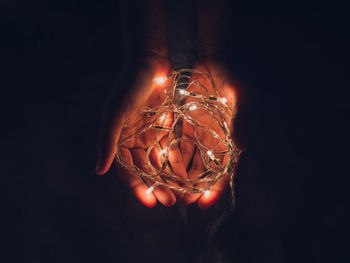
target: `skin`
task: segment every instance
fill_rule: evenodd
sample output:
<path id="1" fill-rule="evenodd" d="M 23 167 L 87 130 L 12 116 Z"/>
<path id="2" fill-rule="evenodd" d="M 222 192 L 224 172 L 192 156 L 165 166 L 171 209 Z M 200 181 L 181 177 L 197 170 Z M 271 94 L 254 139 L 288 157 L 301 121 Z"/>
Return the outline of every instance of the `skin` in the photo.
<path id="1" fill-rule="evenodd" d="M 200 71 L 208 72 L 212 77 L 215 86 L 221 96 L 227 98 L 227 105 L 232 109 L 232 113 L 231 117 L 226 119 L 226 123 L 231 130 L 234 141 L 242 151 L 244 149 L 243 145 L 238 143 L 240 141 L 244 141 L 236 134 L 239 129 L 238 122 L 235 121 L 235 117 L 238 111 L 239 88 L 237 86 L 233 75 L 228 68 L 224 60 L 217 58 L 208 58 L 197 63 L 194 68 Z M 228 186 L 228 178 L 226 173 L 223 179 L 216 183 L 210 191 L 205 194 L 187 194 L 182 201 L 184 204 L 188 205 L 198 201 L 199 208 L 206 209 L 215 203 L 222 195 Z M 189 169 L 188 174 L 189 178 L 198 178 L 199 175 L 205 171 L 205 169 L 199 151 L 192 143 L 184 142 L 180 146 L 185 164 Z M 203 110 L 197 110 L 192 113 L 194 118 L 204 126 L 213 130 L 223 137 L 223 133 L 220 128 L 215 122 L 211 121 L 211 117 L 209 113 Z M 212 148 L 220 142 L 208 134 L 203 130 L 198 130 L 197 134 L 201 140 L 208 148 Z M 194 127 L 185 121 L 183 124 L 183 137 L 194 139 Z M 206 78 L 199 74 L 195 74 L 191 77 L 198 80 L 207 87 L 211 86 L 210 81 Z M 221 159 L 224 164 L 227 160 L 228 154 L 216 157 Z M 222 146 L 215 149 L 219 150 L 226 150 L 226 147 Z M 194 99 L 188 97 L 187 102 L 193 101 Z M 193 156 L 193 158 L 191 167 L 188 166 Z"/>
<path id="2" fill-rule="evenodd" d="M 227 103 L 232 109 L 232 117 L 226 121 L 232 132 L 232 136 L 235 144 L 243 152 L 246 148 L 246 141 L 243 122 L 239 115 L 243 112 L 244 91 L 237 81 L 236 77 L 231 70 L 227 61 L 229 46 L 227 39 L 230 33 L 228 26 L 230 24 L 228 11 L 232 9 L 228 0 L 219 0 L 215 1 L 209 0 L 197 0 L 196 5 L 198 36 L 197 59 L 194 68 L 211 74 L 215 86 L 221 96 L 227 98 Z M 210 190 L 205 194 L 188 194 L 181 201 L 187 205 L 197 202 L 200 209 L 206 209 L 219 200 L 228 187 L 228 180 L 227 175 Z M 189 178 L 196 178 L 202 173 L 204 168 L 197 149 L 192 145 L 188 143 L 184 143 L 180 146 L 185 164 L 188 169 L 188 174 Z M 220 129 L 212 122 L 204 123 L 208 118 L 208 113 L 198 111 L 193 115 L 207 127 L 219 133 Z M 200 136 L 207 146 L 212 147 L 218 142 L 203 132 Z M 185 122 L 183 126 L 183 136 L 193 138 L 193 128 Z M 199 75 L 193 75 L 192 77 L 199 80 L 206 86 L 210 86 L 208 80 Z M 190 161 L 193 155 L 192 167 L 188 167 Z M 225 163 L 227 156 L 220 156 Z"/>
<path id="3" fill-rule="evenodd" d="M 146 120 L 142 121 L 136 121 L 136 112 L 143 107 L 155 107 L 161 104 L 164 99 L 164 92 L 165 84 L 160 84 L 154 81 L 158 76 L 163 76 L 169 73 L 171 68 L 167 60 L 156 56 L 148 56 L 138 60 L 136 65 L 121 75 L 118 85 L 128 87 L 127 92 L 122 100 L 120 99 L 121 95 L 118 88 L 112 91 L 106 104 L 102 122 L 99 145 L 99 161 L 96 169 L 97 173 L 101 175 L 107 172 L 113 162 L 117 147 L 118 142 L 132 134 L 140 127 L 145 124 Z M 149 181 L 145 182 L 138 176 L 127 171 L 119 172 L 122 179 L 140 201 L 147 207 L 152 207 L 156 205 L 157 201 L 166 206 L 171 206 L 175 204 L 176 200 L 175 194 L 170 190 L 162 187 L 158 187 L 151 193 L 147 194 L 146 190 L 153 184 Z M 121 145 L 120 150 L 122 157 L 128 164 L 132 166 L 136 165 L 146 171 L 149 171 L 146 160 L 146 149 L 150 146 L 155 135 L 154 130 L 150 130 L 142 136 L 125 144 Z M 175 148 L 169 152 L 169 160 L 172 166 L 179 176 L 187 177 L 186 171 L 180 150 Z M 151 154 L 152 164 L 160 169 L 159 153 L 154 151 Z M 135 126 L 122 130 L 124 123 L 131 115 L 130 123 L 136 122 Z M 158 141 L 162 141 L 167 138 L 167 132 L 158 132 L 156 135 Z M 171 126 L 172 122 L 172 116 L 167 117 L 166 125 Z"/>
<path id="4" fill-rule="evenodd" d="M 158 77 L 168 75 L 172 70 L 168 57 L 168 51 L 166 40 L 164 9 L 163 2 L 159 0 L 139 1 L 121 1 L 125 46 L 124 50 L 125 56 L 123 69 L 118 79 L 118 84 L 111 91 L 108 97 L 103 110 L 98 143 L 97 147 L 99 156 L 95 172 L 100 175 L 105 174 L 110 168 L 113 163 L 119 141 L 136 131 L 137 126 L 122 130 L 125 121 L 131 117 L 131 124 L 136 113 L 141 107 L 154 107 L 160 104 L 163 99 L 165 86 L 154 81 Z M 147 193 L 147 189 L 153 184 L 149 181 L 144 181 L 136 175 L 118 167 L 120 177 L 142 203 L 149 208 L 156 205 L 157 201 L 166 206 L 173 206 L 177 200 L 183 196 L 161 187 L 157 187 L 152 193 Z M 154 134 L 150 131 L 140 138 L 122 145 L 120 151 L 122 158 L 131 166 L 136 166 L 146 171 L 150 168 L 146 164 L 146 150 L 153 140 Z M 188 177 L 184 166 L 182 156 L 178 148 L 173 148 L 169 154 L 169 161 L 179 177 Z M 153 151 L 150 156 L 152 164 L 156 167 L 160 167 L 159 153 Z M 164 144 L 164 139 L 167 135 L 166 131 L 157 134 L 157 139 Z M 168 116 L 167 125 L 171 126 L 172 116 Z M 137 122 L 138 126 L 145 123 Z"/>
<path id="5" fill-rule="evenodd" d="M 162 0 L 154 0 L 144 1 L 135 0 L 121 2 L 125 45 L 125 64 L 119 78 L 118 85 L 110 92 L 103 111 L 97 150 L 99 155 L 95 173 L 100 175 L 105 174 L 112 165 L 119 141 L 131 134 L 143 123 L 131 118 L 131 124 L 134 120 L 137 124 L 127 129 L 122 130 L 124 123 L 130 116 L 134 117 L 136 112 L 143 107 L 153 107 L 159 105 L 163 99 L 165 83 L 160 84 L 153 80 L 160 76 L 165 76 L 173 70 L 168 58 L 168 50 L 166 40 L 164 4 Z M 198 32 L 198 60 L 194 68 L 207 72 L 211 75 L 221 95 L 228 99 L 228 104 L 232 106 L 233 116 L 226 122 L 236 130 L 236 123 L 232 119 L 237 111 L 239 97 L 233 76 L 224 60 L 218 58 L 225 57 L 225 34 L 227 34 L 227 16 L 224 11 L 227 7 L 227 0 L 221 0 L 215 1 L 206 0 L 197 2 Z M 158 186 L 151 194 L 146 191 L 152 183 L 118 167 L 120 177 L 142 203 L 149 208 L 156 205 L 157 201 L 166 206 L 171 206 L 180 200 L 186 205 L 198 202 L 199 208 L 206 209 L 216 202 L 227 188 L 227 176 L 216 184 L 206 195 L 192 194 L 183 195 Z M 169 154 L 169 162 L 178 175 L 184 178 L 195 178 L 204 170 L 197 150 L 191 145 L 181 144 L 180 148 L 174 147 Z M 153 140 L 154 134 L 150 131 L 139 138 L 121 146 L 120 151 L 122 158 L 131 166 L 136 166 L 145 170 L 149 170 L 145 158 L 147 148 Z M 160 159 L 159 154 L 156 150 L 150 153 L 151 163 L 156 167 L 160 168 Z M 185 123 L 183 127 L 183 136 L 193 138 L 193 133 L 191 126 Z M 161 145 L 165 145 L 167 138 L 167 133 L 163 131 L 155 134 Z M 209 146 L 217 143 L 203 133 L 203 139 Z M 173 116 L 168 116 L 167 125 L 171 125 Z M 192 167 L 188 166 L 193 155 Z M 199 120 L 202 113 L 197 112 Z M 210 127 L 215 130 L 219 127 Z"/>

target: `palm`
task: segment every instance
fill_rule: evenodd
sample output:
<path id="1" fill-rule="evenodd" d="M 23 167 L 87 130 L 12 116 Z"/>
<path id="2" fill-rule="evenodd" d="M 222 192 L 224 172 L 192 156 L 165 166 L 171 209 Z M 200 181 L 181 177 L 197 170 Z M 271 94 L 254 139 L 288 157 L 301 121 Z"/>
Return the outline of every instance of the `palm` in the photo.
<path id="1" fill-rule="evenodd" d="M 105 107 L 100 134 L 100 161 L 97 170 L 99 174 L 105 173 L 110 167 L 116 153 L 117 148 L 119 148 L 119 154 L 130 167 L 137 167 L 148 173 L 150 167 L 147 160 L 147 154 L 145 150 L 156 140 L 161 143 L 167 133 L 163 131 L 157 132 L 150 130 L 138 137 L 128 139 L 129 136 L 133 134 L 140 128 L 152 120 L 152 118 L 144 118 L 136 113 L 141 109 L 145 107 L 153 108 L 161 104 L 164 99 L 164 85 L 159 85 L 154 81 L 157 76 L 166 76 L 171 70 L 170 64 L 167 60 L 159 58 L 148 58 L 138 62 L 124 72 L 119 79 L 118 87 L 110 94 Z M 154 206 L 158 200 L 163 204 L 167 206 L 173 205 L 176 201 L 174 193 L 168 189 L 157 187 L 153 193 L 147 194 L 147 190 L 152 182 L 146 180 L 144 181 L 137 175 L 129 171 L 124 170 L 119 173 L 121 177 L 132 190 L 136 197 L 144 204 L 149 207 Z M 185 177 L 186 172 L 179 149 L 172 149 L 169 154 L 169 161 L 173 162 L 172 166 L 183 166 L 176 169 Z M 156 152 L 152 152 L 150 156 L 153 165 L 157 167 L 160 163 L 159 156 Z M 171 125 L 172 119 L 170 115 L 166 125 Z M 123 128 L 126 124 L 127 128 Z"/>
<path id="2" fill-rule="evenodd" d="M 191 112 L 191 116 L 202 126 L 206 127 L 206 129 L 196 128 L 188 122 L 184 120 L 183 127 L 183 137 L 201 141 L 206 148 L 213 149 L 218 152 L 223 152 L 227 149 L 225 145 L 220 143 L 220 139 L 215 138 L 207 132 L 207 129 L 214 131 L 222 138 L 224 137 L 223 131 L 217 122 L 215 122 L 209 112 L 203 109 L 197 109 Z M 213 79 L 215 86 L 221 97 L 227 98 L 227 105 L 230 109 L 229 111 L 231 116 L 226 116 L 225 121 L 228 127 L 231 127 L 232 118 L 236 111 L 236 99 L 234 86 L 230 76 L 223 64 L 211 62 L 204 63 L 198 64 L 193 69 L 209 73 Z M 189 142 L 185 142 L 181 144 L 181 149 L 186 167 L 189 165 L 192 158 L 192 164 L 189 168 L 188 175 L 190 179 L 198 178 L 206 169 L 203 163 L 199 149 L 193 144 Z M 217 183 L 211 190 L 209 195 L 189 194 L 184 198 L 184 203 L 189 204 L 198 201 L 199 206 L 202 208 L 206 208 L 213 204 L 220 196 L 227 186 L 227 175 L 225 175 L 222 180 Z M 201 74 L 193 74 L 192 77 L 196 80 L 200 81 L 204 86 L 208 88 L 210 93 L 215 94 L 211 86 L 210 80 Z M 228 153 L 215 156 L 223 162 L 227 161 Z M 192 90 L 188 91 L 199 92 L 199 88 L 195 86 L 191 86 Z M 199 99 L 189 97 L 186 102 L 194 101 Z M 200 185 L 196 187 L 201 187 Z"/>

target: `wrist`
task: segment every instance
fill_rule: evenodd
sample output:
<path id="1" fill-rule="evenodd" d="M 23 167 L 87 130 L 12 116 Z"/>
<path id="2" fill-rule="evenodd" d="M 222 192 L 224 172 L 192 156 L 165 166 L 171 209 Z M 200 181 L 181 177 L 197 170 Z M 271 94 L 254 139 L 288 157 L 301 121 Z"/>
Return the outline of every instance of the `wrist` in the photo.
<path id="1" fill-rule="evenodd" d="M 213 40 L 215 41 L 200 41 L 198 44 L 198 48 L 197 59 L 201 61 L 210 60 L 222 60 L 227 57 L 228 53 L 227 44 L 225 41 L 217 41 Z"/>

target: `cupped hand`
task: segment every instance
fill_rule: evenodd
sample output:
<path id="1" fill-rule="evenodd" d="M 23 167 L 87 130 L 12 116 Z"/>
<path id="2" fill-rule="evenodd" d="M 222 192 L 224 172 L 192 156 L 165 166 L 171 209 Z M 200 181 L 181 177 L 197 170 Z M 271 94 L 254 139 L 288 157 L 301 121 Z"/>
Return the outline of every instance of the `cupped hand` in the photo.
<path id="1" fill-rule="evenodd" d="M 141 108 L 146 107 L 153 108 L 160 105 L 164 99 L 166 83 L 156 81 L 160 77 L 164 77 L 171 72 L 171 65 L 167 59 L 155 56 L 140 58 L 130 66 L 125 69 L 120 76 L 117 87 L 109 94 L 103 113 L 98 144 L 98 150 L 99 156 L 96 169 L 96 173 L 101 175 L 107 172 L 112 164 L 117 151 L 118 143 L 132 134 L 149 120 L 141 118 L 136 114 Z M 176 196 L 171 190 L 159 186 L 152 192 L 147 192 L 148 187 L 153 183 L 147 180 L 143 180 L 137 175 L 123 169 L 119 174 L 123 180 L 131 189 L 137 198 L 147 207 L 152 207 L 156 205 L 157 200 L 165 206 L 172 206 L 176 201 Z M 146 172 L 150 172 L 150 168 L 148 163 L 146 150 L 150 145 L 156 135 L 156 140 L 161 143 L 167 138 L 168 132 L 149 130 L 142 135 L 119 146 L 120 156 L 131 166 L 136 166 Z M 180 176 L 187 177 L 186 170 L 183 164 L 182 156 L 178 148 L 174 148 L 169 153 L 169 160 L 173 168 L 178 171 Z M 156 150 L 151 152 L 150 157 L 153 166 L 159 168 L 160 164 L 160 159 L 159 154 Z M 172 117 L 168 113 L 165 124 L 171 126 L 172 122 Z M 129 126 L 123 130 L 123 126 L 127 120 Z"/>
<path id="2" fill-rule="evenodd" d="M 239 105 L 242 98 L 239 86 L 232 72 L 227 65 L 224 59 L 207 59 L 196 63 L 194 69 L 199 71 L 208 73 L 213 80 L 215 86 L 221 97 L 227 99 L 226 105 L 230 108 L 230 114 L 224 119 L 231 131 L 235 145 L 241 150 L 244 150 L 245 146 L 244 134 L 236 118 L 240 109 Z M 211 189 L 202 194 L 188 194 L 181 200 L 188 205 L 197 202 L 200 208 L 205 209 L 214 204 L 222 195 L 228 186 L 228 176 L 226 173 L 222 179 L 215 184 Z M 197 178 L 206 170 L 202 160 L 200 151 L 194 144 L 189 141 L 183 141 L 180 146 L 184 161 L 184 163 L 188 170 L 188 175 L 189 179 L 193 179 Z M 219 140 L 210 135 L 203 129 L 194 128 L 188 121 L 183 121 L 183 138 L 189 138 L 195 140 L 195 131 L 197 136 L 205 146 L 210 149 L 214 148 L 219 152 L 227 150 L 224 145 L 219 143 Z M 216 132 L 219 136 L 223 138 L 223 132 L 217 123 L 213 120 L 208 111 L 198 108 L 191 112 L 192 117 L 198 121 L 203 126 Z M 213 89 L 210 89 L 211 85 L 210 80 L 202 74 L 194 73 L 191 76 L 196 80 L 200 81 L 203 85 L 207 87 L 212 94 L 215 94 Z M 223 165 L 228 162 L 229 153 L 217 156 Z M 189 89 L 190 92 L 199 92 L 199 86 L 191 86 Z M 186 103 L 200 99 L 188 97 Z M 204 188 L 204 185 L 196 185 L 200 188 Z"/>

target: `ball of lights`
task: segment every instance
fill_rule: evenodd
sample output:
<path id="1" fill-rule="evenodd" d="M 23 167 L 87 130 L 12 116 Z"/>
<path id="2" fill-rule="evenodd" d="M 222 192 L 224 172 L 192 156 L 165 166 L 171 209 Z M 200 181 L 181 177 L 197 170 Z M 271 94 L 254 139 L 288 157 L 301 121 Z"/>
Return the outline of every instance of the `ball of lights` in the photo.
<path id="1" fill-rule="evenodd" d="M 122 132 L 126 129 L 132 130 L 133 126 L 138 128 L 131 135 L 119 141 L 117 153 L 115 159 L 118 164 L 131 173 L 148 182 L 148 193 L 152 192 L 155 188 L 161 186 L 184 194 L 193 193 L 205 194 L 219 181 L 227 176 L 233 197 L 233 179 L 240 152 L 232 140 L 230 123 L 233 116 L 233 110 L 232 105 L 228 105 L 227 99 L 221 96 L 215 86 L 211 76 L 207 73 L 192 69 L 182 69 L 171 73 L 165 77 L 155 78 L 156 83 L 165 85 L 164 90 L 165 98 L 158 107 L 150 108 L 143 107 L 137 112 L 136 121 L 125 121 Z M 181 146 L 184 142 L 191 142 L 200 155 L 204 171 L 194 178 L 184 178 L 176 175 L 169 160 L 170 149 Z M 132 165 L 125 161 L 119 149 L 129 141 L 141 136 L 147 132 L 152 132 L 154 139 L 146 148 L 148 169 Z M 151 162 L 150 154 L 153 150 L 157 151 L 161 164 L 159 168 Z M 190 128 L 192 136 L 182 136 L 181 132 L 183 124 Z M 156 135 L 161 132 L 166 138 L 166 145 L 161 145 Z M 143 125 L 135 126 L 142 121 Z M 171 117 L 171 122 L 166 120 Z"/>

